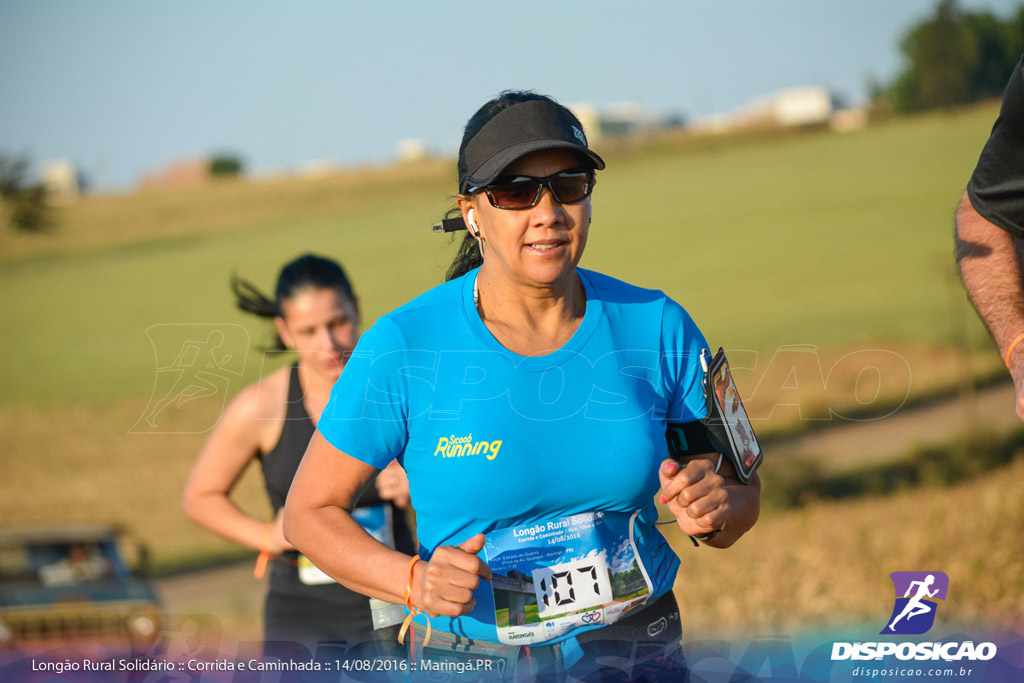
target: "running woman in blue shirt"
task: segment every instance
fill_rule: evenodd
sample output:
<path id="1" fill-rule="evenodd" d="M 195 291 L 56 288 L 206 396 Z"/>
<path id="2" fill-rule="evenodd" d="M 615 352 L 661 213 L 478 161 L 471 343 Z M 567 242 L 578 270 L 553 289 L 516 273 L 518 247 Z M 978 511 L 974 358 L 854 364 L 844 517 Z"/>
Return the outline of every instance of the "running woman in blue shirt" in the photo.
<path id="1" fill-rule="evenodd" d="M 671 591 L 679 561 L 657 529 L 656 493 L 685 533 L 714 547 L 728 547 L 754 525 L 759 511 L 760 480 L 744 486 L 715 452 L 679 462 L 667 458 L 666 424 L 699 421 L 706 412 L 699 358 L 707 343 L 684 309 L 661 292 L 642 289 L 578 267 L 590 233 L 592 189 L 605 162 L 589 148 L 578 118 L 548 97 L 511 91 L 485 104 L 467 123 L 459 158 L 458 216 L 443 223 L 469 230 L 446 282 L 378 320 L 362 338 L 333 392 L 289 494 L 284 523 L 285 536 L 326 572 L 354 590 L 406 606 L 415 620 L 410 630 L 414 657 L 476 658 L 492 661 L 494 670 L 474 672 L 477 679 L 506 676 L 518 666 L 540 675 L 607 675 L 599 655 L 615 655 L 622 678 L 685 676 L 678 611 Z M 376 473 L 397 458 L 408 473 L 421 550 L 412 558 L 376 543 L 351 517 L 352 503 Z"/>

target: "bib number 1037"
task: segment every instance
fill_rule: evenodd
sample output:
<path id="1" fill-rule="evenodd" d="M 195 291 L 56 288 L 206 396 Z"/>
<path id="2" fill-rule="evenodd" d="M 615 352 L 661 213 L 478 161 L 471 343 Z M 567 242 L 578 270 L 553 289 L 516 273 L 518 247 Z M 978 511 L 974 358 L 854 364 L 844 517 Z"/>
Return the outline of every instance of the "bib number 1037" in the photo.
<path id="1" fill-rule="evenodd" d="M 543 618 L 553 615 L 596 607 L 613 601 L 608 565 L 602 557 L 577 559 L 566 563 L 536 569 L 532 572 L 538 607 L 538 617 Z"/>

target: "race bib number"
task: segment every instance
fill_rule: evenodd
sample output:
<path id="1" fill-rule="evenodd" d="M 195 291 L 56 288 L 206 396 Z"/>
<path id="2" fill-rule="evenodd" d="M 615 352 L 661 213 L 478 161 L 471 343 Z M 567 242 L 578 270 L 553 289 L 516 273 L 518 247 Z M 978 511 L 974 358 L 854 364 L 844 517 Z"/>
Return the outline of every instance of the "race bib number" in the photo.
<path id="1" fill-rule="evenodd" d="M 509 644 L 529 644 L 547 641 L 581 628 L 616 622 L 627 612 L 644 604 L 652 596 L 652 583 L 639 557 L 633 538 L 633 525 L 637 514 L 593 512 L 504 529 L 488 534 L 484 550 L 486 560 L 491 569 L 498 641 Z"/>
<path id="2" fill-rule="evenodd" d="M 375 539 L 391 548 L 395 548 L 392 511 L 390 504 L 358 508 L 352 511 L 352 517 Z M 298 560 L 298 572 L 300 581 L 307 585 L 319 585 L 331 583 L 336 583 L 330 576 L 315 566 L 309 558 L 300 554 Z"/>

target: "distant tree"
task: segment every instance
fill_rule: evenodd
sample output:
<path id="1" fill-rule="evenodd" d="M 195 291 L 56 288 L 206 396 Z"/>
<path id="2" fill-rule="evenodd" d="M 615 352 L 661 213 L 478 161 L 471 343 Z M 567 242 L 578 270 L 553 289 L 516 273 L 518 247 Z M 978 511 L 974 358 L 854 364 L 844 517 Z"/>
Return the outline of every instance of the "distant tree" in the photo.
<path id="1" fill-rule="evenodd" d="M 1009 49 L 1010 53 L 1016 57 L 1020 57 L 1024 51 L 1024 4 L 1022 4 L 1018 10 L 1017 14 L 1009 23 L 1010 42 Z"/>
<path id="2" fill-rule="evenodd" d="M 970 88 L 969 100 L 976 100 L 1001 94 L 1015 64 L 1020 58 L 1021 33 L 1014 20 L 1003 22 L 989 12 L 973 12 L 964 15 L 963 20 L 972 41 L 976 59 L 968 76 Z"/>
<path id="3" fill-rule="evenodd" d="M 937 7 L 935 16 L 912 29 L 903 39 L 900 48 L 908 62 L 907 67 L 890 88 L 890 99 L 895 111 L 911 111 L 957 104 L 969 101 L 971 94 L 970 73 L 975 70 L 978 60 L 974 36 L 966 25 L 954 0 L 942 0 Z"/>
<path id="4" fill-rule="evenodd" d="M 16 156 L 0 151 L 0 210 L 5 214 L 10 225 L 15 229 L 30 232 L 41 232 L 53 226 L 54 222 L 48 200 L 48 194 L 45 186 L 41 183 L 31 183 L 27 181 L 29 162 L 25 156 Z"/>
<path id="5" fill-rule="evenodd" d="M 1003 21 L 988 12 L 961 12 L 954 0 L 940 0 L 934 16 L 911 29 L 899 45 L 907 63 L 905 70 L 892 82 L 886 93 L 888 103 L 896 112 L 906 112 L 961 104 L 1000 95 L 1024 47 L 1024 7 L 1011 19 Z"/>
<path id="6" fill-rule="evenodd" d="M 232 154 L 217 154 L 212 157 L 209 162 L 209 172 L 212 177 L 228 177 L 240 175 L 244 168 L 243 163 L 239 156 Z"/>

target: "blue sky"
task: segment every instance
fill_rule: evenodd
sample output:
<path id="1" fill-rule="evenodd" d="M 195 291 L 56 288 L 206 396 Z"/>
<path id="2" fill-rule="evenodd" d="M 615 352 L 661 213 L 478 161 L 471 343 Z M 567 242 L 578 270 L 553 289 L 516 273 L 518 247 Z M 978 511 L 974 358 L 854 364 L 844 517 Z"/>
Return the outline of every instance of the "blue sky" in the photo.
<path id="1" fill-rule="evenodd" d="M 156 169 L 173 160 L 222 151 L 239 152 L 251 170 L 293 169 L 312 159 L 354 164 L 390 160 L 401 138 L 420 138 L 442 154 L 456 150 L 464 121 L 483 102 L 505 88 L 532 88 L 568 103 L 638 101 L 649 109 L 695 116 L 727 111 L 786 87 L 826 84 L 854 102 L 865 99 L 868 79 L 889 80 L 900 69 L 899 39 L 910 26 L 933 12 L 934 0 L 741 0 L 714 2 L 692 0 L 467 2 L 460 0 L 350 2 L 345 0 L 244 1 L 0 0 L 0 149 L 28 154 L 35 161 L 70 157 L 103 189 L 132 187 L 143 171 Z M 1005 18 L 1019 2 L 1015 0 L 960 0 L 965 8 L 987 8 Z"/>

